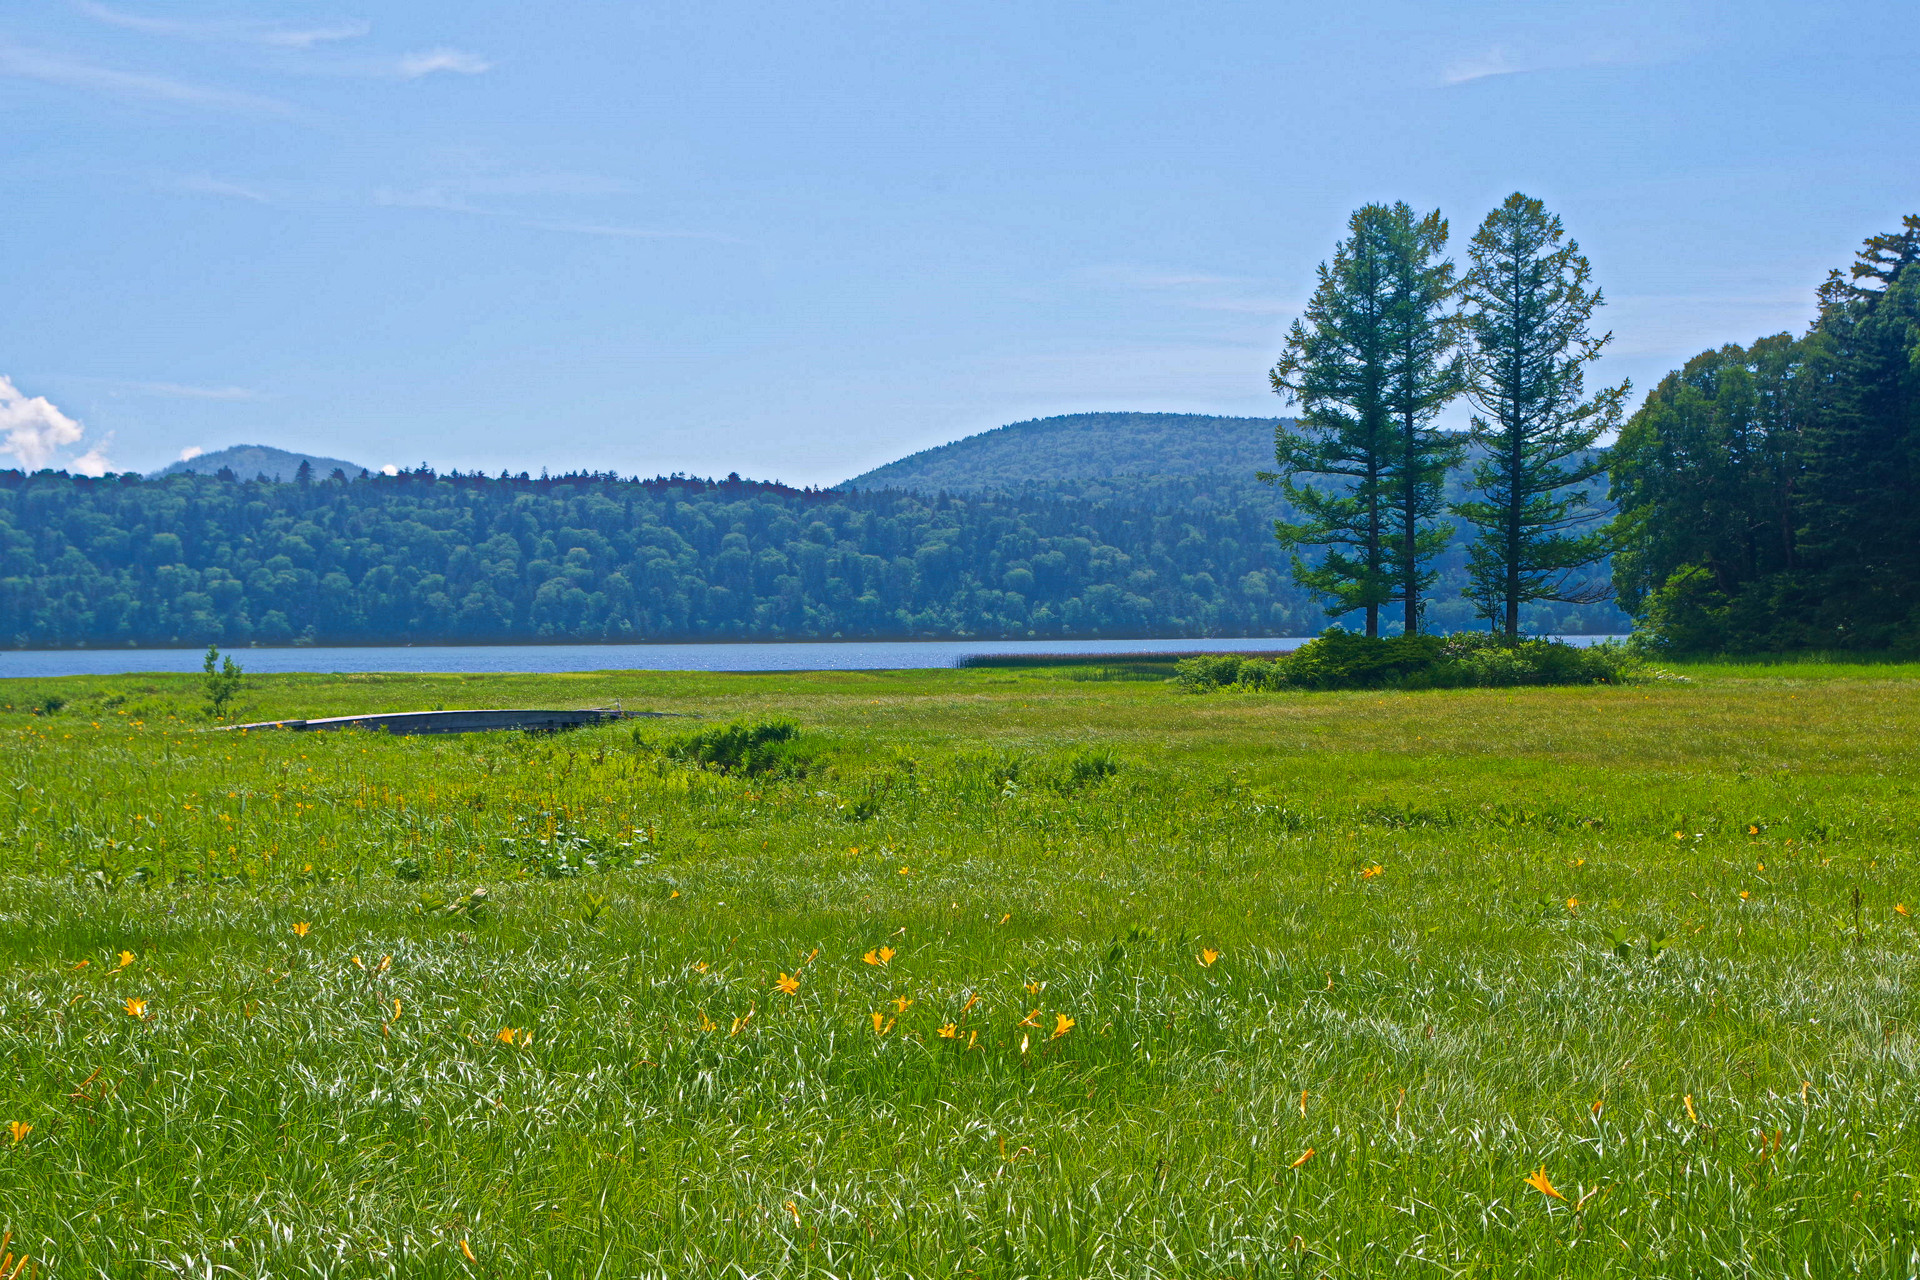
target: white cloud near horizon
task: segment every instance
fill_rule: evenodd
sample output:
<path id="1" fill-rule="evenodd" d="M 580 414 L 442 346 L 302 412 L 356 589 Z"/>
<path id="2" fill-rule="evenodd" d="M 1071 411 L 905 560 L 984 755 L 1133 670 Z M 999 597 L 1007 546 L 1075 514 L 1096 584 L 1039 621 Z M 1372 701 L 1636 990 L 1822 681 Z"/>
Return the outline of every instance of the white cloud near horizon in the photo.
<path id="1" fill-rule="evenodd" d="M 104 439 L 93 445 L 84 453 L 79 455 L 68 462 L 67 470 L 74 474 L 96 477 L 104 475 L 114 468 L 105 451 L 113 444 L 113 433 L 109 433 Z"/>
<path id="2" fill-rule="evenodd" d="M 85 433 L 81 424 L 61 411 L 43 396 L 28 397 L 18 390 L 8 377 L 0 375 L 0 452 L 11 454 L 26 471 L 36 471 L 47 467 L 60 452 L 81 443 Z M 99 453 L 103 444 L 82 457 L 90 458 Z"/>
<path id="3" fill-rule="evenodd" d="M 187 462 L 204 454 L 206 450 L 200 446 L 189 446 L 180 451 L 177 461 L 182 462 Z"/>
<path id="4" fill-rule="evenodd" d="M 163 77 L 120 71 L 0 42 L 0 75 L 111 95 L 203 107 L 281 115 L 292 114 L 293 108 L 286 103 L 259 96 L 203 87 Z"/>

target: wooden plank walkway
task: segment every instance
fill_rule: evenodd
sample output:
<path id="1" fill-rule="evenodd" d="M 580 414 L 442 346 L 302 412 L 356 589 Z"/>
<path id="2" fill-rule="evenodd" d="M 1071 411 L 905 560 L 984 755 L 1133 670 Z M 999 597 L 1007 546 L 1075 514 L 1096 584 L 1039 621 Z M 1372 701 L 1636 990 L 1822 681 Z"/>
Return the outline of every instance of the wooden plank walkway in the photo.
<path id="1" fill-rule="evenodd" d="M 615 708 L 592 708 L 584 709 L 482 709 L 381 713 L 308 719 L 292 719 L 224 726 L 225 731 L 282 729 L 300 731 L 359 729 L 402 735 L 462 733 L 498 731 L 553 732 L 599 724 L 611 720 L 659 716 L 667 713 L 626 711 Z"/>

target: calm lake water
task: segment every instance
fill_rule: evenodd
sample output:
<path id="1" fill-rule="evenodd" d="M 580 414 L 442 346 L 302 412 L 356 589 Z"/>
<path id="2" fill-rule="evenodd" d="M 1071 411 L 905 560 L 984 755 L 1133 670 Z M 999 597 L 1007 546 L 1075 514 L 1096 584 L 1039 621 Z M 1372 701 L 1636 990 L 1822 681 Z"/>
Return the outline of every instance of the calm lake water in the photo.
<path id="1" fill-rule="evenodd" d="M 618 670 L 756 671 L 874 670 L 953 667 L 964 657 L 985 654 L 1112 654 L 1290 650 L 1305 638 L 1209 638 L 1205 639 L 1010 640 L 585 645 L 248 648 L 231 651 L 247 671 L 267 673 L 447 672 L 452 673 L 549 673 Z M 199 671 L 205 651 L 193 649 L 105 649 L 66 651 L 0 650 L 0 678 Z M 1605 636 L 1563 637 L 1581 645 Z"/>

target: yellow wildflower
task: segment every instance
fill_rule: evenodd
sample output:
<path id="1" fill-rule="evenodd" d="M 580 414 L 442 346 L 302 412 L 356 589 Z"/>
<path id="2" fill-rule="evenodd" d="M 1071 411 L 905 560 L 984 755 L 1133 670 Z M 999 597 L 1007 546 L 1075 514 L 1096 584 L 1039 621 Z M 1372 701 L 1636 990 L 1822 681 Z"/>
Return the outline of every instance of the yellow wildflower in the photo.
<path id="1" fill-rule="evenodd" d="M 915 1001 L 905 997 L 897 997 L 893 1002 L 897 1013 L 904 1013 Z"/>
<path id="2" fill-rule="evenodd" d="M 1289 1169 L 1298 1169 L 1308 1162 L 1316 1153 L 1314 1148 L 1309 1147 L 1294 1161 L 1290 1163 Z"/>
<path id="3" fill-rule="evenodd" d="M 1197 962 L 1203 967 L 1211 967 L 1217 960 L 1221 953 L 1216 949 L 1204 947 L 1197 957 Z"/>
<path id="4" fill-rule="evenodd" d="M 797 993 L 800 984 L 798 978 L 782 971 L 775 985 L 778 990 L 789 995 Z"/>
<path id="5" fill-rule="evenodd" d="M 1544 1163 L 1539 1169 L 1525 1179 L 1526 1183 L 1547 1197 L 1566 1201 L 1565 1195 L 1553 1186 L 1548 1177 Z"/>
<path id="6" fill-rule="evenodd" d="M 953 1039 L 957 1037 L 957 1025 L 951 1022 L 947 1022 L 938 1029 L 937 1034 L 940 1038 Z"/>
<path id="7" fill-rule="evenodd" d="M 302 921 L 295 923 L 292 927 L 292 932 L 298 937 L 305 937 L 309 932 L 311 927 L 309 922 Z"/>
<path id="8" fill-rule="evenodd" d="M 16 1120 L 9 1123 L 8 1128 L 13 1143 L 17 1144 L 23 1141 L 32 1130 L 33 1125 Z"/>
<path id="9" fill-rule="evenodd" d="M 125 1012 L 130 1016 L 138 1018 L 146 1018 L 147 1000 L 128 997 L 125 1002 Z"/>
<path id="10" fill-rule="evenodd" d="M 1064 1013 L 1056 1014 L 1056 1024 L 1051 1038 L 1056 1039 L 1066 1035 L 1076 1024 L 1076 1020 Z"/>

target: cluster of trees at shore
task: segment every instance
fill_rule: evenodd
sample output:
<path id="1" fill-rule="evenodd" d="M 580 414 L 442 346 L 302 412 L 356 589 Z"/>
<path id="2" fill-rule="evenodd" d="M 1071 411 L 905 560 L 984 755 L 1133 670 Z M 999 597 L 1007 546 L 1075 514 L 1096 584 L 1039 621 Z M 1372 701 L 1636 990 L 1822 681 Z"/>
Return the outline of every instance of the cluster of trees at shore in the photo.
<path id="1" fill-rule="evenodd" d="M 289 484 L 224 476 L 88 477 L 0 472 L 0 642 L 17 646 L 788 639 L 973 636 L 1007 637 L 1313 635 L 1327 624 L 1320 607 L 1289 581 L 1271 535 L 1272 495 L 1251 482 L 1209 477 L 1125 478 L 1016 487 L 966 495 L 807 491 L 743 481 L 629 480 L 590 474 L 538 479 L 437 474 L 424 470 L 391 476 L 309 477 Z M 1592 609 L 1531 618 L 1541 630 L 1616 629 L 1617 616 Z"/>
<path id="2" fill-rule="evenodd" d="M 1594 446 L 1618 423 L 1627 383 L 1586 396 L 1583 376 L 1611 338 L 1592 334 L 1588 324 L 1603 300 L 1586 259 L 1541 202 L 1516 192 L 1487 216 L 1469 243 L 1470 268 L 1461 276 L 1445 254 L 1450 229 L 1438 210 L 1421 216 L 1405 203 L 1364 205 L 1349 218 L 1349 235 L 1319 269 L 1317 288 L 1271 375 L 1272 388 L 1301 410 L 1298 421 L 1276 427 L 1276 468 L 1269 476 L 1299 514 L 1275 525 L 1281 543 L 1293 549 L 1292 576 L 1337 615 L 1361 613 L 1367 637 L 1380 636 L 1383 614 L 1398 603 L 1403 634 L 1418 634 L 1440 574 L 1437 562 L 1455 541 L 1449 514 L 1473 528 L 1462 593 L 1509 641 L 1519 638 L 1526 606 L 1540 600 L 1592 605 L 1613 594 L 1595 567 L 1608 556 L 1605 511 L 1588 485 L 1605 471 L 1605 454 Z M 1476 410 L 1468 433 L 1439 430 L 1435 419 L 1463 395 Z M 1472 449 L 1474 494 L 1449 501 L 1449 483 Z"/>
<path id="3" fill-rule="evenodd" d="M 1846 274 L 1834 271 L 1819 292 L 1817 319 L 1803 336 L 1781 334 L 1702 353 L 1660 382 L 1625 427 L 1611 455 L 1612 495 L 1619 508 L 1614 580 L 1649 641 L 1681 652 L 1920 648 L 1920 216 L 1908 216 L 1898 231 L 1869 238 Z"/>

